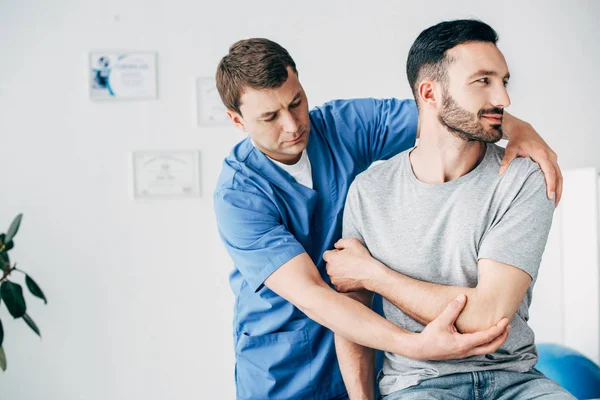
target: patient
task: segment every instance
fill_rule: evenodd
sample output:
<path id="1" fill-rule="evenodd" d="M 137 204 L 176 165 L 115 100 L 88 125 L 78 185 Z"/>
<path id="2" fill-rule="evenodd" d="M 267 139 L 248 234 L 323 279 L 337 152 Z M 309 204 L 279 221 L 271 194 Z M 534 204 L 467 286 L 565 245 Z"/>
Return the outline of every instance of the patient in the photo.
<path id="1" fill-rule="evenodd" d="M 417 146 L 359 175 L 350 188 L 344 214 L 343 239 L 336 244 L 336 249 L 324 254 L 331 280 L 338 289 L 369 305 L 374 291 L 382 295 L 385 317 L 408 331 L 420 332 L 456 297 L 467 295 L 467 305 L 454 324 L 460 332 L 473 332 L 486 329 L 505 316 L 512 320 L 507 340 L 495 353 L 448 361 L 417 361 L 386 352 L 378 382 L 383 399 L 573 399 L 571 395 L 534 368 L 537 358 L 533 332 L 527 323 L 533 288 L 552 221 L 554 202 L 546 198 L 543 174 L 537 164 L 526 158 L 515 159 L 501 177 L 497 174 L 505 149 L 493 144 L 502 138 L 503 110 L 511 104 L 506 88 L 510 76 L 506 61 L 496 45 L 497 33 L 482 21 L 458 20 L 438 24 L 422 32 L 411 47 L 407 63 L 408 78 L 419 109 L 420 141 Z M 336 336 L 336 347 L 343 376 L 351 399 L 373 398 L 369 375 L 373 368 L 371 350 Z"/>

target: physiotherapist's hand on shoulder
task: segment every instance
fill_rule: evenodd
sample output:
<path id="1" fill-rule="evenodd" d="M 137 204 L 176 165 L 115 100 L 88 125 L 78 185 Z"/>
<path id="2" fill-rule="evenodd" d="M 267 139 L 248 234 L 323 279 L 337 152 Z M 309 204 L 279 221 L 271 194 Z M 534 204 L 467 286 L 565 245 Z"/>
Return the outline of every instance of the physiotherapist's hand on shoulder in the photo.
<path id="1" fill-rule="evenodd" d="M 556 207 L 562 197 L 563 185 L 563 178 L 562 173 L 557 161 L 557 155 L 548 145 L 530 124 L 515 117 L 505 111 L 503 120 L 502 127 L 509 141 L 507 145 L 505 155 L 501 163 L 500 176 L 504 173 L 512 161 L 518 157 L 528 157 L 540 165 L 545 177 L 547 190 L 547 195 L 549 199 L 554 199 Z"/>

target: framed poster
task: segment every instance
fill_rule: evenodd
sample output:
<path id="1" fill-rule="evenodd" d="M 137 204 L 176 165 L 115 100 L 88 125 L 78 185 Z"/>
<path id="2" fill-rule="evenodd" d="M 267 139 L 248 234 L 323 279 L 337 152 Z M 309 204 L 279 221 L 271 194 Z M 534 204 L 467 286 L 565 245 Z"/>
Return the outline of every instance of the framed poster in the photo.
<path id="1" fill-rule="evenodd" d="M 95 100 L 138 99 L 157 99 L 157 78 L 156 63 L 157 55 L 153 52 L 91 52 L 89 59 L 89 71 L 90 99 Z"/>
<path id="2" fill-rule="evenodd" d="M 200 182 L 199 151 L 136 151 L 132 153 L 133 175 L 133 195 L 134 199 L 161 198 L 187 198 L 200 196 Z"/>
<path id="3" fill-rule="evenodd" d="M 228 124 L 229 118 L 226 113 L 226 108 L 223 103 L 217 90 L 215 79 L 213 78 L 201 77 L 203 78 L 197 78 L 196 83 L 197 113 L 197 121 L 198 125 L 219 125 Z"/>

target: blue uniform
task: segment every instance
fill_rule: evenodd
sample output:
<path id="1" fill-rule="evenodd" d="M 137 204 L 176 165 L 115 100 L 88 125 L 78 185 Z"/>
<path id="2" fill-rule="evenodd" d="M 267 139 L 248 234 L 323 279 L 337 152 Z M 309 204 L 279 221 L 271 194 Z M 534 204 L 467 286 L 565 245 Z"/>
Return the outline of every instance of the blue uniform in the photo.
<path id="1" fill-rule="evenodd" d="M 346 393 L 336 357 L 332 332 L 310 319 L 299 309 L 264 286 L 264 281 L 275 271 L 292 258 L 304 252 L 310 256 L 324 280 L 329 283 L 322 255 L 341 237 L 342 215 L 348 189 L 356 175 L 367 169 L 372 162 L 386 159 L 415 145 L 418 116 L 416 105 L 412 100 L 395 100 L 358 99 L 333 101 L 310 111 L 310 131 L 307 150 L 312 169 L 313 190 L 296 182 L 292 176 L 269 160 L 248 138 L 237 144 L 225 160 L 214 197 L 214 205 L 220 235 L 234 263 L 234 269 L 230 276 L 230 284 L 236 297 L 234 317 L 234 338 L 236 362 L 235 378 L 238 399 L 318 400 L 344 398 Z"/>

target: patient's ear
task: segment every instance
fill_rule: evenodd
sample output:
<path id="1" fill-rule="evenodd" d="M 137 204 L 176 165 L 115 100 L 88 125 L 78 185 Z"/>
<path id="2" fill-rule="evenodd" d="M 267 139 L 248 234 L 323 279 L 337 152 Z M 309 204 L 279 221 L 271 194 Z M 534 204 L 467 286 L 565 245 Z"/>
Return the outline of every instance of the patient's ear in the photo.
<path id="1" fill-rule="evenodd" d="M 431 106 L 437 109 L 438 103 L 438 98 L 442 98 L 436 92 L 437 85 L 432 81 L 427 79 L 420 82 L 418 89 L 418 95 L 421 103 L 427 106 Z"/>
<path id="2" fill-rule="evenodd" d="M 243 132 L 247 132 L 247 130 L 245 126 L 244 121 L 241 115 L 236 112 L 232 110 L 227 109 L 226 112 L 229 118 L 234 124 L 235 126 Z"/>

